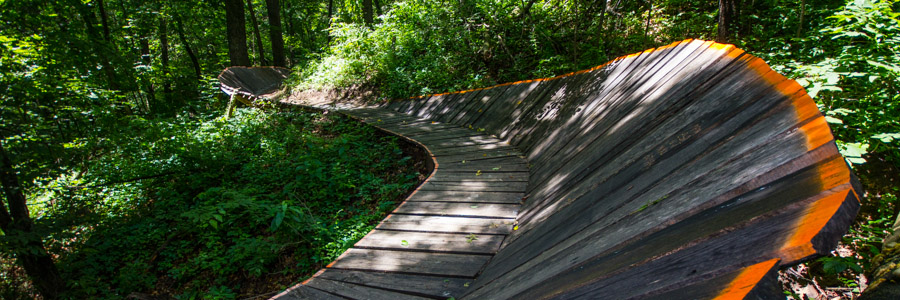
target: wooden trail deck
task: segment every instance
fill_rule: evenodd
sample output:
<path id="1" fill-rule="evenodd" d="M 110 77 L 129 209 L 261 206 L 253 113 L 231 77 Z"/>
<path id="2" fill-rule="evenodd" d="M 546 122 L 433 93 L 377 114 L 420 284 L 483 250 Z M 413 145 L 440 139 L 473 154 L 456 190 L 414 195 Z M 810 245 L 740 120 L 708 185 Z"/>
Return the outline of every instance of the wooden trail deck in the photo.
<path id="1" fill-rule="evenodd" d="M 505 237 L 511 232 L 523 198 L 528 178 L 527 164 L 519 151 L 504 142 L 459 126 L 401 114 L 381 108 L 369 108 L 343 111 L 348 115 L 384 130 L 412 140 L 428 150 L 434 169 L 430 177 L 373 230 L 346 252 L 311 279 L 282 293 L 278 299 L 399 299 L 444 299 L 460 296 L 500 247 Z M 478 145 L 446 147 L 441 145 L 461 145 L 468 141 L 480 141 Z"/>
<path id="2" fill-rule="evenodd" d="M 830 252 L 855 218 L 862 191 L 835 144 L 826 121 L 801 86 L 771 70 L 763 61 L 729 45 L 689 39 L 614 60 L 595 68 L 551 78 L 524 81 L 468 91 L 425 96 L 372 107 L 345 107 L 342 112 L 369 124 L 408 139 L 427 149 L 435 170 L 431 177 L 366 237 L 311 279 L 278 295 L 282 299 L 606 299 L 783 299 L 776 277 L 778 269 Z"/>

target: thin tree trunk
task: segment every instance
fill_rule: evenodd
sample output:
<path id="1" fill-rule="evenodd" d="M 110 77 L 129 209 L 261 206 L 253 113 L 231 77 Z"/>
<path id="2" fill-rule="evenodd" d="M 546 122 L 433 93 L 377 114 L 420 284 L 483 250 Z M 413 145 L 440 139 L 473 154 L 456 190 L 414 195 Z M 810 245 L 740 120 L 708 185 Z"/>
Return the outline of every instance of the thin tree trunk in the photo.
<path id="1" fill-rule="evenodd" d="M 284 51 L 284 45 L 281 20 L 279 9 L 279 0 L 266 0 L 266 3 L 270 29 L 269 31 L 273 57 L 273 66 L 286 67 L 286 61 Z"/>
<path id="2" fill-rule="evenodd" d="M 103 28 L 104 37 L 107 42 L 111 41 L 109 25 L 107 13 L 106 13 L 103 0 L 98 0 L 98 8 L 100 12 L 102 28 Z"/>
<path id="3" fill-rule="evenodd" d="M 805 0 L 801 0 L 800 3 L 800 13 L 799 22 L 797 27 L 796 36 L 799 37 L 801 36 L 803 26 L 804 22 L 805 12 Z"/>
<path id="4" fill-rule="evenodd" d="M 84 23 L 87 34 L 90 42 L 93 44 L 92 47 L 97 55 L 103 71 L 107 78 L 108 87 L 114 90 L 118 90 L 120 87 L 115 72 L 109 59 L 110 54 L 107 48 L 107 43 L 99 36 L 94 27 L 94 13 L 87 4 L 79 3 L 78 9 Z"/>
<path id="5" fill-rule="evenodd" d="M 17 259 L 31 279 L 34 285 L 45 299 L 57 299 L 64 290 L 66 285 L 52 259 L 44 247 L 42 240 L 32 236 L 32 224 L 27 207 L 26 200 L 12 163 L 2 143 L 0 143 L 0 180 L 9 210 L 0 200 L 0 227 L 7 236 L 19 235 L 27 240 L 23 249 L 15 249 Z"/>
<path id="6" fill-rule="evenodd" d="M 185 36 L 183 26 L 180 15 L 176 13 L 174 15 L 176 28 L 176 33 L 178 36 L 179 40 L 184 47 L 190 59 L 194 69 L 195 73 L 196 79 L 200 80 L 202 75 L 202 70 L 198 59 L 191 47 Z"/>
<path id="7" fill-rule="evenodd" d="M 161 56 L 161 62 L 163 81 L 163 100 L 166 106 L 170 106 L 171 85 L 169 81 L 169 51 L 167 29 L 167 22 L 164 16 L 161 15 L 159 19 L 160 52 Z"/>
<path id="8" fill-rule="evenodd" d="M 254 40 L 256 45 L 256 50 L 258 58 L 258 65 L 268 65 L 267 61 L 265 58 L 265 53 L 261 38 L 258 21 L 256 15 L 254 7 L 251 0 L 247 0 L 247 6 L 249 13 L 254 36 Z"/>
<path id="9" fill-rule="evenodd" d="M 739 0 L 719 0 L 719 9 L 718 26 L 716 42 L 727 43 L 732 38 L 733 32 L 734 22 L 739 13 Z"/>
<path id="10" fill-rule="evenodd" d="M 372 0 L 362 0 L 362 4 L 363 18 L 366 26 L 372 27 L 373 23 L 374 23 L 373 16 L 372 5 L 373 7 Z"/>
<path id="11" fill-rule="evenodd" d="M 645 29 L 644 31 L 645 41 L 649 41 L 649 27 L 651 20 L 652 16 L 653 2 L 649 1 L 648 15 L 646 21 Z"/>
<path id="12" fill-rule="evenodd" d="M 242 0 L 225 0 L 226 24 L 228 46 L 229 48 L 229 56 L 232 66 L 250 66 L 251 64 L 248 54 L 247 47 L 245 17 L 244 6 Z"/>

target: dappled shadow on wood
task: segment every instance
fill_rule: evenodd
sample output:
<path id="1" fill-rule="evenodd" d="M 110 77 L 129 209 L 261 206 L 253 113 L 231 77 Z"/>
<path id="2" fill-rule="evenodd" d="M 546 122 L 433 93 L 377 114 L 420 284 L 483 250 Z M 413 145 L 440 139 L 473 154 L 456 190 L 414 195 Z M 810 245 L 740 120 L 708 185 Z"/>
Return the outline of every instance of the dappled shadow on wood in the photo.
<path id="1" fill-rule="evenodd" d="M 395 126 L 400 134 L 408 133 L 437 153 L 438 180 L 420 186 L 423 199 L 412 197 L 379 226 L 379 230 L 455 233 L 475 232 L 504 234 L 483 229 L 513 210 L 510 194 L 521 195 L 523 206 L 515 208 L 514 228 L 484 269 L 472 274 L 461 271 L 447 276 L 475 277 L 462 298 L 480 299 L 597 298 L 616 290 L 615 298 L 649 298 L 778 297 L 782 293 L 772 281 L 776 269 L 831 251 L 858 211 L 858 188 L 836 147 L 822 115 L 800 86 L 776 73 L 760 60 L 728 45 L 689 40 L 612 61 L 601 67 L 556 78 L 535 80 L 457 93 L 434 95 L 383 105 L 392 112 L 374 109 L 349 112 L 376 126 Z M 365 255 L 357 251 L 352 256 L 355 263 L 392 261 L 394 265 L 379 270 L 400 273 L 428 273 L 422 269 L 434 265 L 409 257 Z M 478 180 L 458 174 L 484 174 L 488 172 L 527 172 L 529 176 L 512 180 Z M 437 235 L 434 243 L 416 241 L 415 251 L 435 251 L 444 246 L 448 255 L 461 250 L 445 245 L 450 237 Z M 373 250 L 398 238 L 394 231 L 383 239 L 372 238 L 362 243 Z M 488 209 L 477 212 L 461 203 L 476 205 Z"/>

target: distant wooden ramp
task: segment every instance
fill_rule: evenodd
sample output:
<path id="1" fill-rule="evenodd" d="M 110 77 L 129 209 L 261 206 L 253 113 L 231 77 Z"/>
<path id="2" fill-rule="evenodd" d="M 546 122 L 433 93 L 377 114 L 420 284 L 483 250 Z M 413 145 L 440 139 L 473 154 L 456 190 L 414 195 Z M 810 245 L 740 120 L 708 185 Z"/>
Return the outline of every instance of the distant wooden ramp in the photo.
<path id="1" fill-rule="evenodd" d="M 825 120 L 802 87 L 771 70 L 763 61 L 729 45 L 688 40 L 619 58 L 596 68 L 555 77 L 387 103 L 379 108 L 348 109 L 345 113 L 419 142 L 433 154 L 437 163 L 431 178 L 376 229 L 312 279 L 275 296 L 280 299 L 404 299 L 408 298 L 509 299 L 783 299 L 776 270 L 831 251 L 846 231 L 858 212 L 861 189 L 838 151 Z M 464 211 L 485 204 L 510 206 L 490 208 L 490 217 Z M 457 220 L 433 222 L 427 219 L 448 217 L 442 214 L 483 222 Z M 494 175 L 486 172 L 490 162 L 499 163 Z M 521 207 L 514 206 L 517 194 L 524 195 Z M 486 163 L 471 168 L 473 160 Z M 456 234 L 439 239 L 438 233 Z M 438 152 L 449 157 L 445 164 Z M 475 235 L 479 240 L 460 239 Z"/>
<path id="2" fill-rule="evenodd" d="M 267 98 L 269 94 L 275 92 L 282 87 L 282 82 L 290 75 L 290 70 L 285 68 L 277 67 L 255 67 L 233 66 L 224 70 L 218 77 L 220 84 L 220 89 L 225 93 L 230 96 L 229 104 L 226 110 L 226 118 L 231 118 L 237 100 L 247 105 L 251 105 L 253 100 Z"/>

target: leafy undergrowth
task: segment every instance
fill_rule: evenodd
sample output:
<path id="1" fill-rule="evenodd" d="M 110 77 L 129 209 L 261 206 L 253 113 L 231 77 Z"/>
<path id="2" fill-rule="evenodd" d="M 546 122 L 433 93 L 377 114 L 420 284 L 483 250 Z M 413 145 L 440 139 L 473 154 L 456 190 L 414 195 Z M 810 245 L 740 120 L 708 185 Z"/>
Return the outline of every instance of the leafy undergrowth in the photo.
<path id="1" fill-rule="evenodd" d="M 315 113 L 269 113 L 251 109 L 239 111 L 230 121 L 210 116 L 196 120 L 149 121 L 134 117 L 121 135 L 98 141 L 86 141 L 84 146 L 99 149 L 96 158 L 67 176 L 47 180 L 32 197 L 39 227 L 49 236 L 49 247 L 69 285 L 69 298 L 120 298 L 152 295 L 184 299 L 268 296 L 307 277 L 332 260 L 373 228 L 417 182 L 419 175 L 410 156 L 405 156 L 396 138 L 377 134 L 372 128 L 340 116 Z"/>

